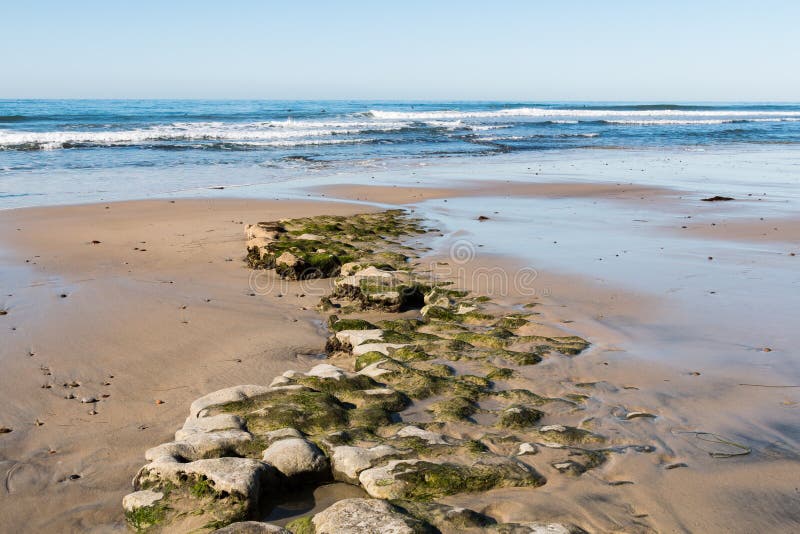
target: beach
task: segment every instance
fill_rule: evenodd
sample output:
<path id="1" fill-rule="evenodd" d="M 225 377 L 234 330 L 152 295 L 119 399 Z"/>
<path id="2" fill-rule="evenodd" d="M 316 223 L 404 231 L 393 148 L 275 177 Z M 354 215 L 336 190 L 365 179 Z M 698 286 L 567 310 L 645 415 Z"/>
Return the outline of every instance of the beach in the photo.
<path id="1" fill-rule="evenodd" d="M 477 181 L 427 180 L 424 186 L 392 175 L 335 185 L 308 184 L 274 193 L 281 200 L 229 199 L 242 191 L 201 193 L 204 198 L 172 198 L 0 211 L 3 244 L 2 389 L 8 394 L 0 423 L 13 431 L 1 436 L 4 489 L 0 517 L 8 531 L 104 532 L 127 529 L 120 504 L 149 447 L 171 440 L 193 400 L 215 390 L 242 384 L 267 384 L 289 368 L 305 372 L 326 359 L 327 317 L 316 308 L 320 297 L 332 288 L 331 280 L 264 282 L 245 265 L 245 224 L 290 218 L 375 212 L 390 206 L 407 207 L 435 232 L 402 240 L 419 254 L 417 270 L 439 269 L 459 287 L 490 298 L 499 309 L 519 311 L 532 302 L 536 335 L 580 336 L 592 345 L 578 356 L 551 354 L 540 363 L 521 368 L 514 384 L 551 398 L 585 397 L 578 405 L 549 412 L 542 424 L 584 425 L 615 444 L 654 447 L 651 453 L 618 452 L 602 465 L 577 477 L 559 472 L 545 447 L 529 460 L 548 480 L 539 488 L 506 488 L 447 496 L 443 503 L 468 507 L 503 522 L 552 521 L 571 523 L 591 532 L 788 532 L 798 529 L 798 389 L 800 374 L 796 353 L 798 221 L 784 199 L 770 203 L 746 198 L 747 183 L 713 191 L 737 197 L 733 201 L 704 202 L 708 187 L 634 181 L 568 180 L 554 172 L 521 179 L 492 167 L 468 167 Z M 705 432 L 741 446 L 748 454 L 711 455 L 721 443 L 702 440 Z"/>
<path id="2" fill-rule="evenodd" d="M 377 506 L 367 523 L 396 521 L 413 531 L 566 532 L 793 532 L 799 529 L 800 361 L 797 356 L 800 276 L 800 154 L 797 150 L 800 105 L 716 102 L 708 104 L 190 100 L 0 100 L 0 386 L 7 396 L 0 414 L 0 529 L 16 532 L 209 531 L 244 518 L 287 527 L 296 534 L 322 533 L 340 506 Z M 312 457 L 305 469 L 284 465 L 291 445 Z M 404 290 L 379 291 L 387 279 Z"/>

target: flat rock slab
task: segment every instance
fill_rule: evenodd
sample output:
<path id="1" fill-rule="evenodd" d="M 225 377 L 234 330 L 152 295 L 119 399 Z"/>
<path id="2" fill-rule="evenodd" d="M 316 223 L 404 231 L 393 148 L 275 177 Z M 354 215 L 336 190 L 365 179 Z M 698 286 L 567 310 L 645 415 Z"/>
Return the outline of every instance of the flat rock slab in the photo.
<path id="1" fill-rule="evenodd" d="M 123 507 L 126 511 L 131 512 L 141 508 L 152 506 L 162 499 L 163 499 L 165 493 L 148 490 L 143 490 L 134 492 L 123 497 L 122 503 Z"/>
<path id="2" fill-rule="evenodd" d="M 393 506 L 386 501 L 374 499 L 346 499 L 338 502 L 314 516 L 312 521 L 315 528 L 315 534 L 414 534 L 426 532 L 427 525 L 412 517 L 402 514 Z"/>

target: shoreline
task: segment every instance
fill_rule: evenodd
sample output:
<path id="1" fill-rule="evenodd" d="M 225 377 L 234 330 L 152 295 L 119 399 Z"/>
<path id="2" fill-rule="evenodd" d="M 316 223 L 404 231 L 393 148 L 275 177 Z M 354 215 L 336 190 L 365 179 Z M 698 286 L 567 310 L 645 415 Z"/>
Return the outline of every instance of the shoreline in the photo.
<path id="1" fill-rule="evenodd" d="M 170 276 L 159 279 L 163 283 L 167 278 L 176 278 L 185 274 L 186 282 L 177 296 L 168 298 L 171 300 L 171 311 L 165 315 L 174 317 L 176 323 L 186 326 L 182 321 L 189 320 L 190 325 L 199 319 L 204 325 L 201 328 L 213 325 L 213 328 L 219 328 L 223 326 L 214 324 L 219 319 L 220 313 L 231 314 L 238 305 L 246 306 L 246 313 L 236 313 L 232 321 L 227 321 L 225 327 L 231 327 L 233 323 L 247 320 L 246 314 L 259 314 L 259 327 L 246 328 L 247 325 L 236 325 L 241 328 L 240 333 L 249 339 L 242 341 L 240 347 L 228 348 L 223 351 L 231 354 L 233 360 L 238 357 L 236 354 L 247 353 L 255 357 L 259 352 L 264 353 L 264 351 L 243 350 L 244 347 L 253 346 L 253 333 L 263 329 L 263 324 L 260 324 L 266 318 L 274 314 L 266 313 L 262 306 L 247 305 L 247 301 L 252 298 L 244 294 L 244 290 L 241 295 L 227 303 L 224 310 L 215 310 L 204 317 L 186 316 L 197 304 L 202 304 L 203 299 L 195 285 L 199 278 L 210 288 L 231 290 L 231 281 L 235 278 L 239 284 L 244 280 L 240 275 L 242 270 L 237 258 L 242 256 L 240 231 L 242 226 L 237 222 L 253 222 L 255 219 L 267 217 L 258 217 L 256 214 L 269 211 L 272 219 L 272 213 L 289 213 L 294 217 L 299 210 L 304 213 L 325 213 L 338 210 L 341 213 L 353 213 L 366 210 L 364 205 L 345 205 L 346 204 L 302 202 L 302 209 L 287 201 L 278 202 L 239 201 L 219 201 L 221 205 L 230 204 L 223 211 L 231 216 L 230 230 L 224 230 L 225 235 L 216 242 L 212 238 L 211 244 L 219 250 L 226 249 L 228 256 L 215 252 L 213 256 L 197 254 L 196 257 L 186 257 L 180 266 L 170 265 L 168 260 L 175 250 L 189 256 L 194 256 L 192 250 L 202 250 L 210 245 L 208 236 L 202 234 L 214 234 L 214 232 L 205 232 L 212 229 L 210 225 L 201 229 L 193 228 L 196 216 L 185 213 L 177 222 L 168 219 L 160 221 L 162 228 L 169 228 L 176 243 L 155 244 L 148 238 L 144 229 L 150 228 L 151 232 L 159 226 L 152 225 L 136 228 L 126 239 L 124 246 L 120 245 L 119 249 L 112 250 L 110 255 L 108 249 L 116 238 L 115 233 L 118 231 L 118 226 L 108 226 L 89 225 L 80 232 L 68 246 L 62 244 L 64 234 L 72 230 L 69 226 L 69 218 L 51 217 L 48 221 L 47 211 L 77 211 L 77 219 L 92 214 L 93 217 L 100 217 L 105 205 L 91 205 L 69 207 L 69 208 L 40 208 L 41 212 L 28 212 L 29 219 L 22 219 L 26 224 L 36 224 L 38 221 L 42 225 L 39 230 L 41 239 L 26 256 L 36 264 L 32 267 L 40 271 L 43 276 L 33 281 L 34 284 L 45 284 L 36 286 L 35 288 L 46 288 L 48 295 L 44 298 L 41 295 L 34 298 L 42 298 L 41 302 L 47 307 L 52 307 L 52 314 L 58 317 L 57 305 L 74 302 L 74 297 L 85 298 L 81 296 L 88 284 L 98 284 L 98 280 L 87 280 L 83 275 L 89 273 L 93 278 L 103 273 L 107 268 L 109 277 L 104 286 L 101 283 L 99 289 L 93 290 L 94 295 L 76 305 L 83 308 L 96 306 L 97 303 L 110 297 L 102 293 L 109 290 L 112 299 L 127 303 L 132 294 L 142 289 L 135 284 L 126 291 L 110 291 L 127 278 L 127 274 L 133 275 L 134 273 L 120 273 L 120 262 L 128 261 L 126 258 L 139 256 L 157 255 L 158 257 L 151 263 L 134 264 L 135 270 L 141 270 L 147 273 L 169 273 Z M 252 376 L 250 372 L 242 370 L 231 371 L 230 369 L 223 369 L 218 362 L 214 365 L 209 366 L 200 373 L 206 376 L 202 385 L 195 385 L 192 391 L 173 390 L 173 392 L 152 392 L 147 396 L 153 402 L 160 399 L 152 399 L 154 394 L 164 398 L 165 405 L 149 405 L 143 398 L 132 405 L 142 411 L 138 420 L 152 423 L 154 416 L 160 419 L 156 428 L 158 435 L 166 436 L 178 426 L 176 423 L 182 420 L 187 401 L 212 388 L 214 383 L 219 384 L 225 381 L 229 386 L 237 376 Z M 63 461 L 61 455 L 66 447 L 60 444 L 82 438 L 65 436 L 71 438 L 66 440 L 50 438 L 51 440 L 37 440 L 37 443 L 31 451 L 33 453 L 25 465 L 28 470 L 32 464 L 35 466 L 31 473 L 25 473 L 22 479 L 26 479 L 27 484 L 36 489 L 49 488 L 62 491 L 65 486 L 62 485 L 76 482 L 81 485 L 81 480 L 92 479 L 98 476 L 103 477 L 100 473 L 86 472 L 80 479 L 70 482 L 62 482 L 59 477 L 69 477 L 68 469 L 54 477 L 56 479 L 48 481 L 37 472 L 39 469 L 46 472 L 48 469 L 43 467 L 50 457 L 49 451 L 43 456 L 46 447 L 52 447 L 50 450 L 57 450 L 54 456 Z M 265 334 L 274 335 L 275 332 L 280 331 L 283 338 L 308 337 L 310 339 L 317 339 L 316 346 L 319 346 L 320 340 L 324 340 L 324 332 L 320 330 L 311 306 L 306 305 L 308 313 L 297 314 L 298 323 L 287 324 L 284 320 L 271 324 L 279 325 L 280 330 L 273 330 L 271 334 L 268 331 Z M 268 379 L 280 373 L 279 366 L 294 361 L 309 366 L 316 361 L 312 355 L 299 359 L 295 356 L 294 359 L 286 353 L 286 350 L 277 348 L 278 343 L 271 345 L 276 352 L 284 352 L 278 361 L 270 360 L 269 362 L 264 361 L 263 355 L 260 360 L 263 364 L 257 367 L 259 373 L 262 373 L 268 384 Z M 16 321 L 27 313 L 31 320 L 41 320 L 47 317 L 38 316 L 31 308 L 30 304 L 24 304 L 19 296 L 12 298 L 8 296 L 9 314 L 1 319 L 7 324 L 10 317 Z M 84 527 L 88 523 L 91 523 L 99 518 L 115 517 L 113 514 L 119 514 L 118 497 L 113 511 L 105 508 L 115 499 L 105 498 L 102 502 L 110 503 L 95 510 L 79 512 L 75 520 Z M 141 462 L 137 457 L 148 446 L 158 443 L 158 440 L 136 437 L 135 442 L 126 444 L 126 457 L 125 464 L 129 468 Z M 581 360 L 570 360 L 571 363 L 566 369 L 554 370 L 555 376 L 566 371 L 580 376 L 580 381 L 595 374 L 593 366 L 602 364 L 594 361 L 590 367 L 588 359 L 580 355 Z M 562 517 L 574 496 L 557 498 L 558 502 L 562 502 L 564 507 L 559 511 L 559 505 L 553 503 L 549 504 L 543 499 L 537 503 L 541 510 L 547 510 L 550 507 L 548 514 L 552 517 Z M 280 299 L 269 298 L 270 307 L 283 306 L 284 308 L 305 305 L 296 298 L 292 300 L 292 293 L 286 292 Z M 155 207 L 149 211 L 146 208 L 143 212 L 136 214 L 144 220 L 151 217 L 163 208 L 164 205 L 169 206 L 170 201 L 148 201 Z M 49 370 L 53 375 L 42 375 L 43 376 L 57 376 L 60 381 L 62 373 L 66 378 L 70 371 L 65 372 L 60 361 L 58 364 L 41 363 L 37 360 L 37 364 L 53 368 Z M 526 509 L 513 510 L 512 508 L 501 512 L 505 520 L 524 519 L 524 515 L 530 511 Z M 178 374 L 179 376 L 189 376 L 196 366 L 188 364 L 178 369 L 162 369 L 162 374 Z M 142 330 L 133 332 L 135 335 L 124 338 L 134 353 L 140 346 L 141 341 L 136 339 L 146 331 Z M 769 468 L 770 477 L 773 478 L 773 484 L 781 484 L 781 462 L 775 463 Z M 160 284 L 158 290 L 136 296 L 142 299 L 163 299 L 164 296 L 160 286 L 171 286 L 175 284 Z M 753 474 L 745 467 L 737 467 L 737 471 L 742 472 L 739 478 L 733 477 L 728 482 L 729 484 L 739 484 Z M 71 450 L 66 454 L 67 462 L 73 458 L 83 456 L 83 459 L 72 465 L 87 464 L 89 457 L 83 456 L 86 452 Z M 547 485 L 535 491 L 546 490 L 535 495 L 542 498 L 545 494 L 553 498 L 553 493 L 557 487 L 561 491 L 561 485 Z M 220 265 L 226 268 L 227 283 L 220 285 L 218 281 L 214 281 L 219 272 L 214 269 Z M 608 528 L 608 523 L 593 524 L 595 520 L 587 515 L 581 520 L 598 529 Z M 692 475 L 678 475 L 695 486 L 704 481 Z M 96 373 L 97 369 L 92 369 L 92 373 L 97 375 L 91 377 L 90 382 L 102 383 L 105 378 L 101 373 Z M 292 347 L 306 352 L 304 354 L 314 353 L 315 341 L 303 347 Z M 152 310 L 132 309 L 130 320 L 146 313 L 152 313 Z M 129 404 L 135 396 L 132 391 L 123 392 L 121 400 Z M 197 350 L 198 345 L 178 347 L 173 358 L 177 358 L 180 351 Z M 99 316 L 115 313 L 113 306 L 106 306 L 97 312 Z M 210 259 L 216 263 L 209 264 L 208 271 L 198 269 L 201 258 L 208 262 Z M 209 206 L 209 201 L 176 201 L 176 205 L 185 203 Z M 769 392 L 748 391 L 747 396 L 756 397 L 772 394 Z M 70 339 L 68 331 L 62 330 L 54 333 L 54 337 L 62 336 L 66 340 Z M 669 514 L 664 515 L 664 511 L 656 514 L 658 521 L 670 521 Z M 704 461 L 701 472 L 706 469 L 712 469 L 710 472 L 715 472 L 721 476 L 721 473 L 713 470 L 714 463 L 706 464 Z M 179 272 L 188 265 L 195 263 L 195 270 L 190 273 Z M 158 328 L 158 318 L 140 328 Z M 75 278 L 74 280 L 54 281 L 52 275 L 58 273 L 60 277 Z M 84 334 L 90 333 L 86 339 L 97 342 L 91 330 L 84 328 Z M 86 342 L 76 344 L 75 349 L 85 350 L 90 347 Z M 647 380 L 648 383 L 654 384 L 663 378 L 659 378 L 656 372 L 653 377 Z M 34 359 L 38 358 L 49 349 L 36 349 Z M 618 373 L 624 378 L 626 371 L 618 367 L 613 369 L 613 374 Z M 408 201 L 408 195 L 417 194 L 412 191 L 404 191 L 402 200 Z M 221 349 L 218 345 L 215 347 L 214 342 L 202 352 Z M 11 404 L 14 409 L 25 410 L 24 403 Z M 78 503 L 82 497 L 72 496 L 65 500 Z M 116 525 L 116 528 L 122 528 L 117 515 L 111 524 Z M 45 426 L 38 427 L 38 430 L 51 428 L 50 421 L 45 420 Z M 215 215 L 215 225 L 223 225 L 221 215 L 218 217 Z M 145 348 L 152 351 L 155 348 L 155 343 L 146 343 Z M 0 437 L 6 442 L 9 437 L 18 438 L 14 435 L 16 432 Z M 28 384 L 25 387 L 33 387 L 35 380 L 21 381 Z M 141 202 L 132 202 L 132 212 L 136 213 L 135 206 L 143 204 Z M 53 406 L 62 400 L 58 397 L 50 399 Z M 781 490 L 777 494 L 771 493 L 771 499 L 780 499 Z M 119 371 L 114 371 L 115 378 L 110 381 L 115 384 L 118 380 Z M 114 391 L 108 401 L 117 400 L 118 394 Z M 66 299 L 61 299 L 59 291 L 67 291 Z M 37 370 L 35 367 L 27 366 L 39 373 L 45 372 L 40 366 Z M 86 407 L 84 404 L 72 416 L 75 417 Z M 93 246 L 90 242 L 96 238 L 102 243 Z M 102 439 L 102 434 L 93 434 L 92 439 Z M 684 505 L 691 506 L 692 498 L 684 501 Z M 43 389 L 40 391 L 48 395 L 53 389 Z M 221 371 L 222 374 L 210 380 L 210 376 Z M 111 211 L 115 211 L 118 206 L 110 203 Z M 177 239 L 184 232 L 185 242 Z M 72 365 L 80 365 L 80 360 L 73 360 Z M 256 218 L 247 220 L 247 214 L 252 214 Z M 50 234 L 52 228 L 58 228 L 59 232 Z M 288 329 L 297 329 L 297 333 L 288 333 Z M 108 348 L 110 340 L 101 340 Z M 609 395 L 612 392 L 603 391 L 600 396 Z M 18 327 L 20 333 L 26 330 L 25 326 Z M 143 284 L 153 284 L 153 277 Z M 241 380 L 235 383 L 249 383 L 250 380 Z M 651 479 L 649 479 L 654 488 L 659 486 Z M 162 421 L 167 414 L 171 422 Z M 642 483 L 635 486 L 637 490 L 641 490 Z M 718 408 L 722 408 L 727 401 L 721 402 Z M 233 259 L 232 263 L 225 260 L 231 256 Z M 144 376 L 140 379 L 142 383 L 147 383 Z M 500 495 L 505 495 L 506 490 L 500 490 Z M 469 502 L 469 497 L 458 502 Z M 17 468 L 17 477 L 20 477 L 20 468 Z M 562 479 L 548 478 L 551 482 Z M 34 254 L 45 250 L 47 254 Z M 30 390 L 21 396 L 31 395 Z M 102 364 L 102 358 L 108 355 L 100 356 L 101 360 L 97 362 Z M 683 469 L 675 470 L 678 472 L 687 472 Z M 64 250 L 60 251 L 58 248 L 60 244 Z M 184 305 L 188 306 L 186 310 L 181 309 Z M 50 380 L 42 377 L 39 381 Z M 143 240 L 149 242 L 145 244 L 139 242 Z M 647 505 L 653 502 L 646 499 Z M 136 247 L 145 251 L 136 251 Z M 212 303 L 218 300 L 212 297 Z M 149 428 L 138 432 L 144 433 Z M 623 362 L 629 366 L 630 361 Z M 125 398 L 126 395 L 131 395 L 131 398 Z M 9 426 L 4 419 L 3 424 Z M 124 370 L 130 371 L 125 365 Z M 49 320 L 43 323 L 49 325 Z M 177 384 L 167 384 L 169 387 Z M 217 200 L 210 204 L 217 204 Z M 244 206 L 250 204 L 246 210 Z M 216 233 L 219 229 L 213 228 Z M 571 320 L 565 317 L 562 320 Z M 251 358 L 242 358 L 246 361 Z M 35 259 L 37 255 L 43 256 Z M 124 223 L 116 222 L 115 225 Z M 141 359 L 136 363 L 141 364 Z M 103 415 L 103 410 L 98 415 Z M 447 191 L 447 195 L 450 195 L 450 191 Z M 24 296 L 29 300 L 30 296 Z M 164 312 L 160 312 L 163 318 Z M 103 523 L 107 527 L 109 523 Z M 591 489 L 592 492 L 598 488 Z M 636 500 L 630 496 L 629 499 Z M 95 386 L 99 391 L 100 387 Z M 105 401 L 100 403 L 103 406 Z M 18 324 L 23 325 L 23 321 Z M 38 388 L 35 393 L 39 393 Z M 116 489 L 118 493 L 121 489 Z M 83 414 L 79 417 L 84 418 Z M 577 368 L 571 367 L 577 365 Z"/>

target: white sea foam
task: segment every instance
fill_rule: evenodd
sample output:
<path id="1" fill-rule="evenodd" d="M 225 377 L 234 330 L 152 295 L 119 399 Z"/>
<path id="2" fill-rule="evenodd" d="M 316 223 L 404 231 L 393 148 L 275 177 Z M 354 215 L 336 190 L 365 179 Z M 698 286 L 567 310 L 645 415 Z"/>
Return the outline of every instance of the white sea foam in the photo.
<path id="1" fill-rule="evenodd" d="M 500 141 L 519 141 L 524 140 L 547 139 L 578 138 L 594 138 L 599 136 L 601 134 L 594 132 L 590 133 L 566 133 L 547 135 L 532 135 L 526 136 L 522 135 L 508 136 L 483 136 L 475 138 L 476 141 L 484 141 L 489 142 Z"/>
<path id="2" fill-rule="evenodd" d="M 181 123 L 137 129 L 116 131 L 55 131 L 41 132 L 19 131 L 0 131 L 0 147 L 33 147 L 41 149 L 56 149 L 71 145 L 95 145 L 100 146 L 129 145 L 152 142 L 216 141 L 250 143 L 256 142 L 269 143 L 262 146 L 297 146 L 302 139 L 362 134 L 366 131 L 391 132 L 406 127 L 407 123 L 347 122 L 283 122 L 244 123 L 242 124 L 213 122 L 195 123 Z"/>
<path id="3" fill-rule="evenodd" d="M 747 118 L 725 119 L 662 119 L 644 120 L 628 119 L 606 120 L 602 121 L 608 124 L 627 125 L 714 125 L 744 123 L 748 123 L 752 122 L 757 123 L 764 122 L 768 123 L 781 122 L 791 122 L 800 121 L 800 118 L 782 117 L 780 118 Z"/>
<path id="4" fill-rule="evenodd" d="M 523 117 L 541 118 L 564 117 L 591 118 L 601 119 L 608 117 L 664 117 L 709 118 L 720 117 L 735 118 L 800 117 L 800 111 L 756 111 L 734 110 L 672 110 L 668 109 L 654 110 L 614 110 L 592 109 L 557 109 L 524 107 L 482 111 L 464 111 L 448 110 L 416 112 L 404 112 L 371 110 L 370 115 L 376 119 L 399 120 L 444 120 Z"/>

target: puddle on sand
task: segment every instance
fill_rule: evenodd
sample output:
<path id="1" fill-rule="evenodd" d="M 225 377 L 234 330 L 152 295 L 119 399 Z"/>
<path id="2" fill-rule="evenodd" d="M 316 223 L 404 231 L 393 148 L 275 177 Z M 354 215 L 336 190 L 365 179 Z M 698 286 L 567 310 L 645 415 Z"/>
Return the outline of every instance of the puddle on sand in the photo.
<path id="1" fill-rule="evenodd" d="M 343 499 L 368 497 L 360 487 L 344 483 L 335 482 L 312 488 L 305 488 L 286 494 L 281 501 L 265 513 L 261 520 L 282 526 L 297 518 L 315 514 L 327 508 L 336 502 Z"/>

